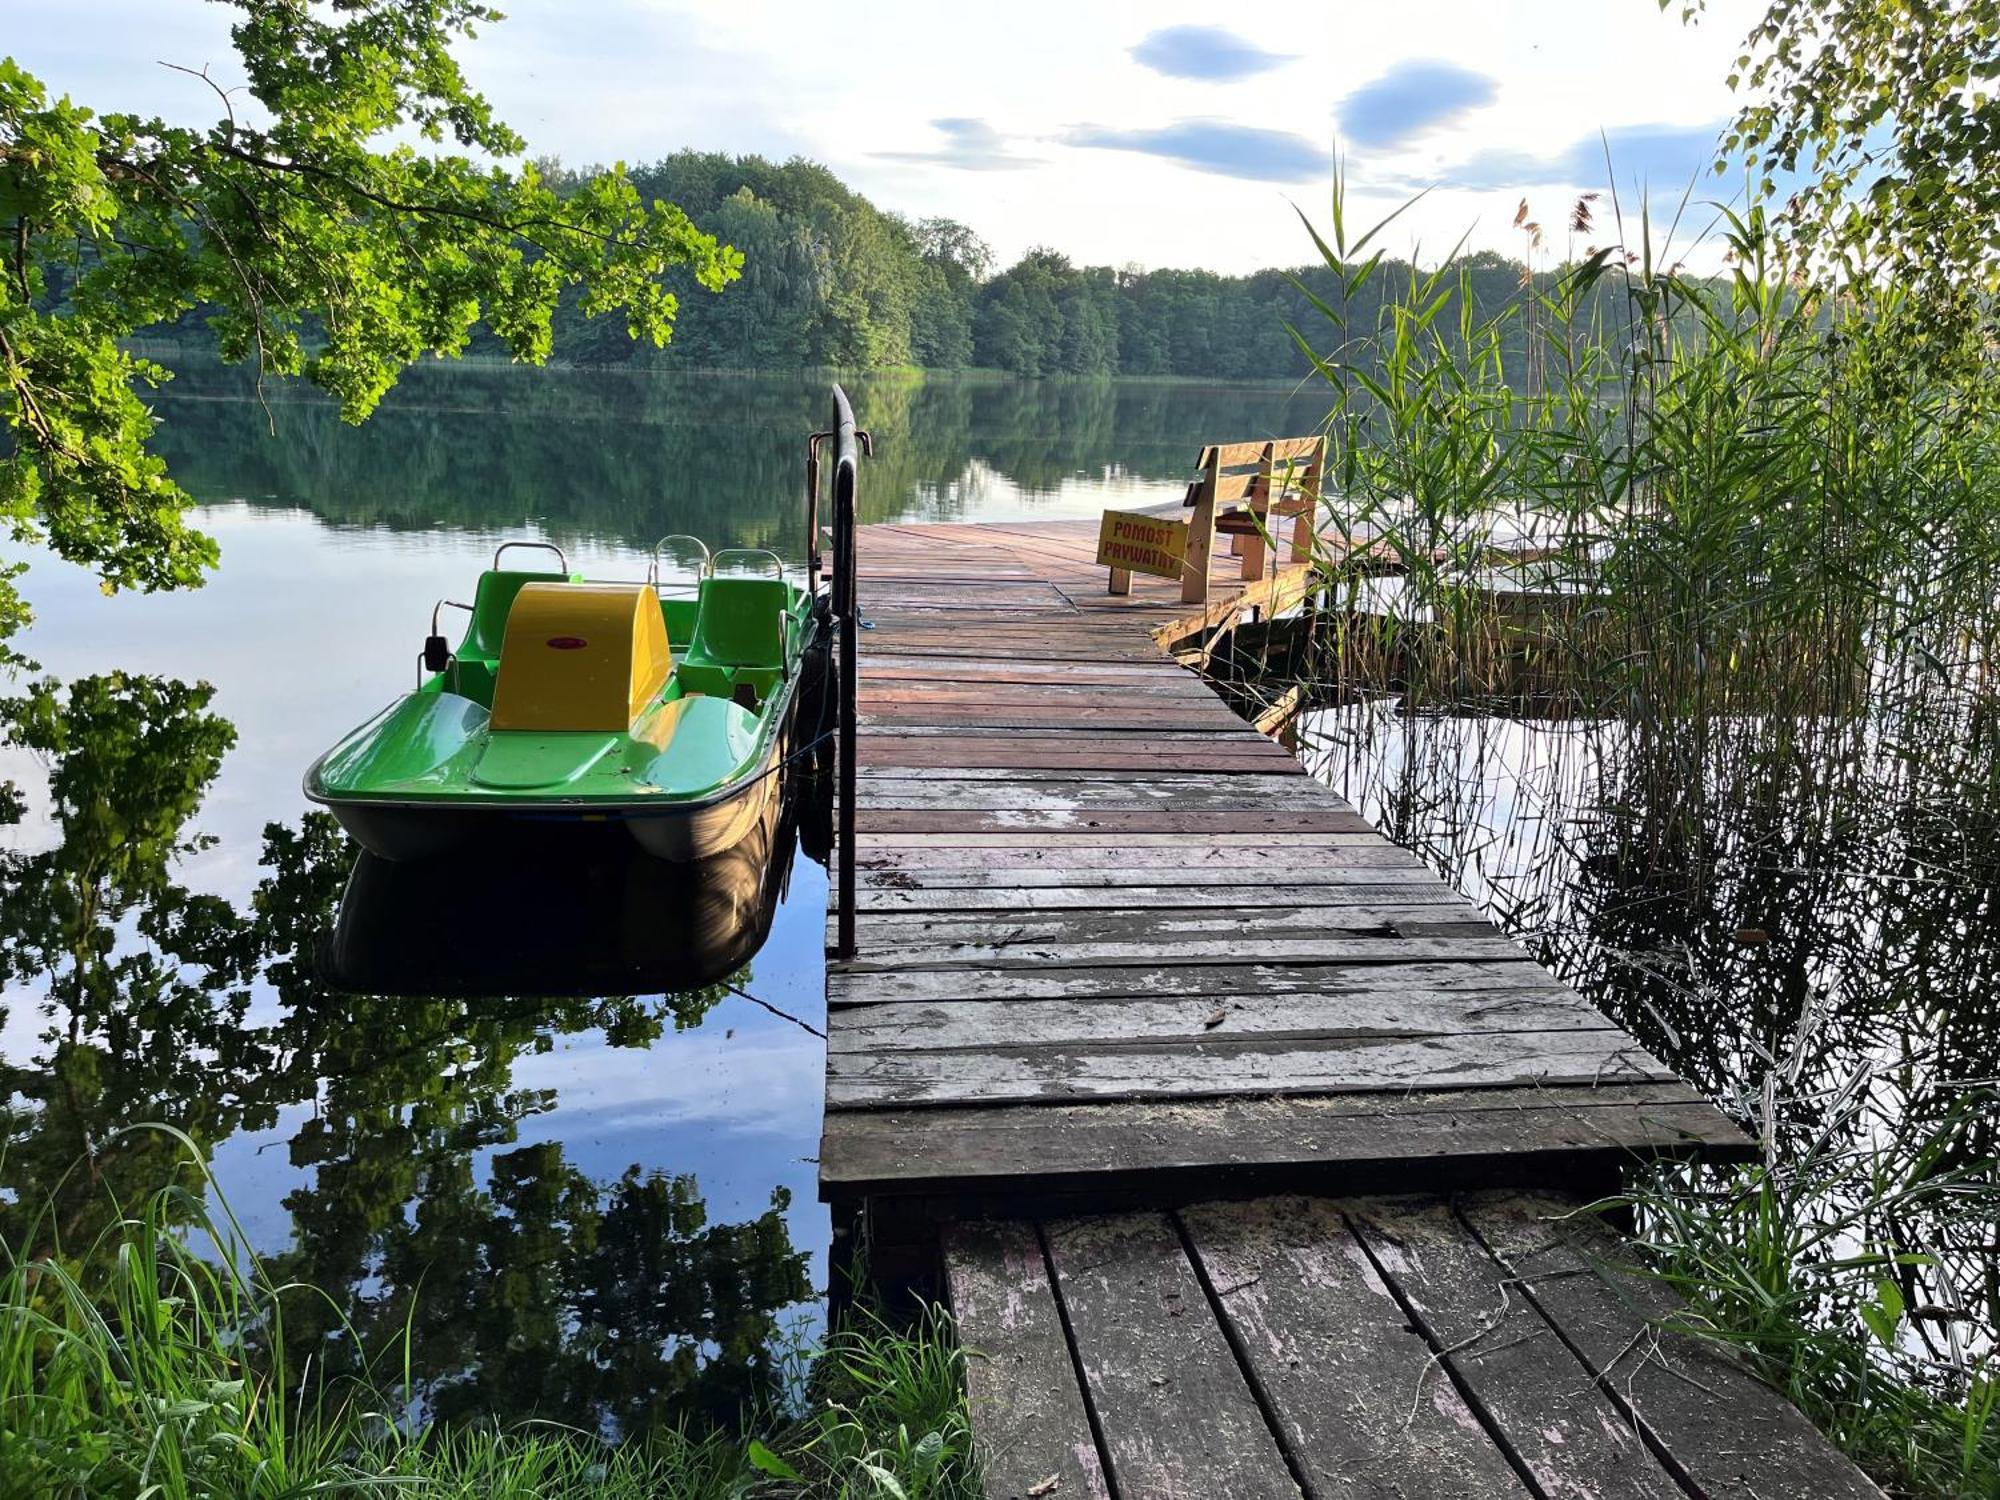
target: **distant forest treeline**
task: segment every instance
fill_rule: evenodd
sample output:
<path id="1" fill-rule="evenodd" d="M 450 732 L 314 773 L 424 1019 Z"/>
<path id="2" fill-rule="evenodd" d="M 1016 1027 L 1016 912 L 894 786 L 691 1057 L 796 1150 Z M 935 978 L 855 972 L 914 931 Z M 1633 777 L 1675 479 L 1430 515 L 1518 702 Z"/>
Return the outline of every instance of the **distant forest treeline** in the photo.
<path id="1" fill-rule="evenodd" d="M 630 339 L 622 317 L 585 318 L 569 297 L 555 322 L 553 358 L 574 366 L 782 370 L 808 367 L 990 369 L 1024 377 L 1123 375 L 1235 380 L 1301 377 L 1311 368 L 1286 328 L 1295 325 L 1320 348 L 1333 341 L 1324 319 L 1292 277 L 1325 303 L 1341 300 L 1334 274 L 1318 264 L 1229 276 L 1208 271 L 1077 266 L 1057 250 L 1037 247 L 997 274 L 987 244 L 969 227 L 941 217 L 913 221 L 879 209 L 816 162 L 683 151 L 629 171 L 642 196 L 678 203 L 705 229 L 745 254 L 743 276 L 719 295 L 683 283 L 675 336 L 666 350 Z M 1492 313 L 1523 292 L 1524 267 L 1498 254 L 1484 251 L 1461 260 L 1476 313 Z M 1384 304 L 1408 288 L 1408 266 L 1386 260 L 1345 313 L 1354 330 L 1373 328 Z M 199 309 L 154 336 L 177 342 L 199 334 L 204 315 Z M 582 182 L 585 174 L 546 160 L 539 167 L 558 188 Z M 498 340 L 480 339 L 470 353 L 501 352 Z"/>
<path id="2" fill-rule="evenodd" d="M 1126 374 L 1236 380 L 1303 376 L 1311 369 L 1286 329 L 1288 322 L 1321 339 L 1324 321 L 1280 268 L 1234 277 L 1207 271 L 1076 266 L 1056 249 L 1036 248 L 996 275 L 988 245 L 971 228 L 947 219 L 910 220 L 882 211 L 822 166 L 798 158 L 778 165 L 761 158 L 683 151 L 631 171 L 640 193 L 680 204 L 704 228 L 745 253 L 743 277 L 719 296 L 683 286 L 676 337 L 667 352 L 633 344 L 616 320 L 565 319 L 556 334 L 556 358 L 587 365 L 653 363 L 730 368 L 883 367 L 988 368 L 1023 376 Z M 1478 307 L 1495 310 L 1522 290 L 1523 266 L 1489 251 L 1464 261 Z M 1363 293 L 1376 304 L 1348 309 L 1360 326 L 1371 326 L 1380 301 L 1406 283 L 1387 262 Z M 1292 271 L 1323 300 L 1339 296 L 1332 273 L 1317 265 Z M 552 180 L 577 177 L 554 163 L 542 164 Z"/>

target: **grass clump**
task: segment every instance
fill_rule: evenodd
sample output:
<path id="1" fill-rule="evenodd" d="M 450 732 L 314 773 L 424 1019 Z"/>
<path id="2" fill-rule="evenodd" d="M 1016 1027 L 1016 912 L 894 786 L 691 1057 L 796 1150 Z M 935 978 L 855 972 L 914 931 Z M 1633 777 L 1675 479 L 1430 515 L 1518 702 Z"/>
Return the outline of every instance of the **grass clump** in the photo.
<path id="1" fill-rule="evenodd" d="M 531 1419 L 502 1426 L 432 1424 L 414 1406 L 408 1366 L 317 1380 L 310 1355 L 292 1369 L 284 1329 L 287 1310 L 330 1295 L 309 1285 L 273 1282 L 233 1219 L 177 1185 L 159 1191 L 134 1212 L 121 1212 L 81 1254 L 60 1248 L 36 1254 L 0 1239 L 0 1493 L 57 1500 L 185 1500 L 221 1496 L 276 1500 L 305 1496 L 436 1497 L 440 1500 L 719 1500 L 752 1495 L 955 1500 L 978 1493 L 964 1399 L 963 1358 L 947 1315 L 928 1308 L 906 1329 L 862 1312 L 829 1336 L 804 1375 L 803 1396 L 793 1409 L 747 1414 L 739 1430 L 702 1432 L 668 1424 L 615 1441 L 559 1423 Z M 353 1336 L 336 1317 L 333 1341 Z"/>
<path id="2" fill-rule="evenodd" d="M 1861 1122 L 1844 1119 L 1822 1134 L 1818 1146 L 1790 1159 L 1769 1150 L 1761 1163 L 1729 1171 L 1675 1166 L 1642 1181 L 1628 1195 L 1646 1262 L 1690 1304 L 1686 1330 L 1731 1347 L 1894 1495 L 1962 1500 L 2000 1495 L 2000 1368 L 1994 1349 L 1974 1331 L 1978 1320 L 1957 1299 L 1939 1300 L 1938 1287 L 1952 1285 L 1943 1257 L 1912 1242 L 1909 1226 L 1935 1220 L 1940 1200 L 1959 1199 L 1962 1212 L 1995 1223 L 1997 1202 L 1989 1174 L 1965 1167 L 1912 1173 L 1905 1142 L 1876 1133 L 1873 1147 Z M 1963 1102 L 1967 1110 L 1991 1111 L 1995 1099 L 1979 1095 Z M 1871 1114 L 1874 1107 L 1857 1095 L 1844 1108 Z M 1952 1132 L 1934 1129 L 1930 1141 L 1941 1148 Z"/>

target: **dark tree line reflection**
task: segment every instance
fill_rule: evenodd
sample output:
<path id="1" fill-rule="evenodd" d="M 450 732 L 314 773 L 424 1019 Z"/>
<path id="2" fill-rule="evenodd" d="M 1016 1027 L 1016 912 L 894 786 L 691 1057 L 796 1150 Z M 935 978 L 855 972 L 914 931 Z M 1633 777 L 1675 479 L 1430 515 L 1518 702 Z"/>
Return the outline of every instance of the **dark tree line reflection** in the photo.
<path id="1" fill-rule="evenodd" d="M 438 1417 L 542 1415 L 588 1426 L 634 1428 L 659 1419 L 727 1420 L 772 1396 L 783 1375 L 772 1346 L 785 1310 L 811 1297 L 806 1254 L 791 1244 L 783 1188 L 752 1219 L 716 1222 L 694 1174 L 628 1171 L 608 1182 L 581 1171 L 558 1142 L 523 1142 L 523 1125 L 555 1105 L 552 1092 L 514 1085 L 514 1062 L 565 1035 L 595 1030 L 612 1046 L 645 1047 L 669 1028 L 696 1024 L 725 991 L 719 983 L 667 995 L 557 999 L 354 994 L 323 983 L 315 960 L 350 872 L 351 848 L 324 814 L 264 829 L 261 877 L 246 907 L 183 886 L 176 864 L 201 844 L 186 831 L 235 734 L 201 685 L 112 673 L 33 688 L 0 704 L 8 744 L 36 754 L 46 775 L 51 828 L 40 828 L 34 787 L 6 788 L 19 846 L 0 855 L 0 971 L 11 1006 L 0 1083 L 0 1233 L 16 1252 L 86 1258 L 117 1213 L 174 1181 L 200 1192 L 203 1170 L 170 1134 L 127 1127 L 164 1122 L 210 1151 L 234 1135 L 290 1126 L 290 1244 L 264 1247 L 271 1275 L 328 1289 L 332 1303 L 300 1298 L 288 1310 L 289 1368 L 336 1371 L 395 1351 L 409 1322 L 417 1400 Z"/>
<path id="2" fill-rule="evenodd" d="M 348 428 L 329 404 L 290 399 L 261 406 L 242 371 L 196 364 L 162 391 L 159 445 L 179 480 L 204 502 L 236 499 L 305 507 L 335 525 L 489 530 L 538 521 L 561 541 L 580 537 L 647 547 L 666 529 L 661 516 L 715 544 L 771 546 L 792 557 L 803 552 L 803 434 L 826 424 L 827 377 L 819 375 L 657 374 L 467 366 L 412 370 L 364 429 Z M 1079 474 L 1178 481 L 1192 471 L 1195 445 L 1218 434 L 1248 438 L 1316 431 L 1324 400 L 1286 386 L 1214 386 L 1181 382 L 1033 382 L 984 377 L 875 377 L 848 381 L 859 412 L 876 439 L 862 496 L 864 522 L 916 515 L 948 520 L 976 513 L 986 488 L 1011 484 L 1032 496 L 1053 490 Z"/>

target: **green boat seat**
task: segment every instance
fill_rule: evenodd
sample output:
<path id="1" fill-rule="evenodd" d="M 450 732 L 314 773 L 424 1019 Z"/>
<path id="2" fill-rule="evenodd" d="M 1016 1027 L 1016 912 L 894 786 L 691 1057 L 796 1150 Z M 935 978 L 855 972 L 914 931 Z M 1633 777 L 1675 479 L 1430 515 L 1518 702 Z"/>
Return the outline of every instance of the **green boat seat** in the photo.
<path id="1" fill-rule="evenodd" d="M 488 570 L 482 573 L 477 584 L 469 624 L 456 652 L 459 659 L 496 663 L 500 656 L 508 616 L 522 587 L 531 582 L 554 582 L 575 581 L 574 576 L 556 572 L 540 571 Z"/>
<path id="2" fill-rule="evenodd" d="M 791 594 L 784 582 L 770 578 L 712 577 L 702 580 L 692 639 L 677 671 L 683 692 L 705 694 L 736 700 L 741 689 L 748 686 L 761 702 L 784 676 Z"/>
<path id="3" fill-rule="evenodd" d="M 781 580 L 766 578 L 711 577 L 702 580 L 694 635 L 688 654 L 689 661 L 729 668 L 783 668 L 786 654 L 786 632 L 791 592 Z"/>

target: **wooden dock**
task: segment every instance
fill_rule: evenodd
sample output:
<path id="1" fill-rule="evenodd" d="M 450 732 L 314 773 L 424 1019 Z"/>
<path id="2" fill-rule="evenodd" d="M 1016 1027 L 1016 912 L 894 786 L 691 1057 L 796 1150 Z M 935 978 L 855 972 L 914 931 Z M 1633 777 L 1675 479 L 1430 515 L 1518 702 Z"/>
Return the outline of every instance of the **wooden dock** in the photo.
<path id="1" fill-rule="evenodd" d="M 1309 583 L 1304 568 L 1275 562 L 1248 583 L 1220 548 L 1210 562 L 1211 602 L 1191 612 L 1172 583 L 1142 578 L 1109 596 L 1091 521 L 860 529 L 856 954 L 829 964 L 827 1097 L 820 1180 L 840 1233 L 864 1222 L 872 1273 L 900 1277 L 940 1266 L 974 1361 L 975 1418 L 994 1496 L 1860 1495 L 1876 1493 L 1776 1397 L 1751 1399 L 1744 1376 L 1693 1347 L 1662 1356 L 1622 1284 L 1598 1275 L 1530 1199 L 1494 1188 L 1595 1195 L 1645 1156 L 1747 1157 L 1754 1145 L 1694 1091 L 1232 710 L 1164 647 L 1192 655 L 1242 614 L 1295 603 Z M 1367 1199 L 1361 1194 L 1462 1191 L 1481 1198 Z M 1563 1260 L 1547 1292 L 1529 1262 Z"/>
<path id="2" fill-rule="evenodd" d="M 1575 1201 L 1513 1190 L 1439 1198 L 1326 1199 L 1293 1197 L 1199 1203 L 1172 1211 L 953 1224 L 944 1230 L 949 1296 L 969 1358 L 968 1383 L 987 1491 L 993 1497 L 1187 1497 L 1616 1500 L 1881 1500 L 1881 1493 L 1788 1403 L 1710 1345 L 1671 1330 L 1677 1309 L 1655 1284 L 1619 1271 L 1616 1239 L 1590 1220 L 1565 1220 Z"/>

